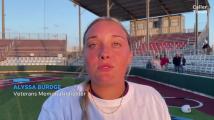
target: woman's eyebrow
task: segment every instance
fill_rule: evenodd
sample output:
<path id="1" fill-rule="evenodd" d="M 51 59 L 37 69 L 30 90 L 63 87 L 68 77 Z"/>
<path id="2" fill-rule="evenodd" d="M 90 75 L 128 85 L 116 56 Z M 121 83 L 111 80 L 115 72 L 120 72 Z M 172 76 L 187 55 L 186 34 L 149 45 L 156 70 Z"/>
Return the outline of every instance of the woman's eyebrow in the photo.
<path id="1" fill-rule="evenodd" d="M 122 36 L 118 35 L 112 35 L 112 37 L 117 37 L 121 38 L 125 40 L 126 39 Z"/>
<path id="2" fill-rule="evenodd" d="M 87 40 L 97 38 L 97 36 L 93 35 L 95 36 L 91 36 L 87 37 Z"/>

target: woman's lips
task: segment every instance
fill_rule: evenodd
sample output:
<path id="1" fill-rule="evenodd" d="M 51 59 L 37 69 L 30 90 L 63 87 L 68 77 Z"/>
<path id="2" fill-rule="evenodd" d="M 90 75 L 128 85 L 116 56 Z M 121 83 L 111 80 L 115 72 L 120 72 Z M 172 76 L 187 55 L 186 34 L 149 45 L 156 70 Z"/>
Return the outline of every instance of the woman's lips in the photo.
<path id="1" fill-rule="evenodd" d="M 109 64 L 102 64 L 98 66 L 98 70 L 101 71 L 106 72 L 110 71 L 114 68 L 113 65 Z"/>

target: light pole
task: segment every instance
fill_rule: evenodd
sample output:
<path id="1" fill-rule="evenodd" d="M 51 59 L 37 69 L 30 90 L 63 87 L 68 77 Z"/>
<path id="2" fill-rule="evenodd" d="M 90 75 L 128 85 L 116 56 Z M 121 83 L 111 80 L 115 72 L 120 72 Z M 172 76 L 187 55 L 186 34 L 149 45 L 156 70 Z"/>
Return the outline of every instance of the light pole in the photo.
<path id="1" fill-rule="evenodd" d="M 196 13 L 195 14 L 195 18 L 196 22 L 195 20 L 196 24 L 195 22 L 196 25 L 195 30 L 195 47 L 196 51 L 195 51 L 197 55 L 198 53 L 198 0 L 195 0 L 196 9 L 195 11 Z"/>
<path id="2" fill-rule="evenodd" d="M 149 25 L 150 17 L 149 19 L 150 13 L 150 0 L 146 0 L 146 30 L 147 28 L 146 34 L 147 48 L 147 50 L 148 54 L 150 50 L 149 45 L 150 44 L 149 37 Z"/>
<path id="3" fill-rule="evenodd" d="M 81 52 L 81 8 L 79 4 L 78 7 L 78 16 L 79 20 L 78 18 L 79 22 L 79 52 Z"/>
<path id="4" fill-rule="evenodd" d="M 5 39 L 5 18 L 4 5 L 4 0 L 2 0 L 2 39 Z"/>
<path id="5" fill-rule="evenodd" d="M 45 35 L 46 37 L 45 33 L 46 35 L 46 28 L 47 30 L 46 23 L 46 0 L 42 1 L 44 2 L 44 12 L 43 10 L 44 14 L 43 12 L 44 18 L 44 22 L 43 20 L 44 24 L 43 22 L 44 26 L 44 38 L 46 38 Z"/>

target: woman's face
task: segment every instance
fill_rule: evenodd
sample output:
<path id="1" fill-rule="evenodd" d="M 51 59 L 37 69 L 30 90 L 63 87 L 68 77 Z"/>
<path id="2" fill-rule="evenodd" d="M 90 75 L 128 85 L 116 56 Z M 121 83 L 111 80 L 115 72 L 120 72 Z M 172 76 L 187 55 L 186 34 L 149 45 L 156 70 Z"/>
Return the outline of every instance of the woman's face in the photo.
<path id="1" fill-rule="evenodd" d="M 86 65 L 86 69 L 88 73 L 90 78 L 94 84 L 103 85 L 109 85 L 117 83 L 120 83 L 124 81 L 125 74 L 127 70 L 128 64 L 131 64 L 132 54 L 129 47 L 126 33 L 123 30 L 117 23 L 110 21 L 104 21 L 104 20 L 96 23 L 90 28 L 86 34 L 85 41 L 84 50 L 84 54 Z"/>

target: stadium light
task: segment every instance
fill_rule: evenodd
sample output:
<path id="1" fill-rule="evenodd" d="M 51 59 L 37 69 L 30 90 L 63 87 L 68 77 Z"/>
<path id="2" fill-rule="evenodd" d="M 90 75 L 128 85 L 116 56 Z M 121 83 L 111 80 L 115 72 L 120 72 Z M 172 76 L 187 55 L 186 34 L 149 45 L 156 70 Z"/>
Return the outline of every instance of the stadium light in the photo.
<path id="1" fill-rule="evenodd" d="M 78 8 L 78 12 L 79 24 L 79 52 L 81 52 L 81 8 L 79 4 Z"/>
<path id="2" fill-rule="evenodd" d="M 150 14 L 149 10 L 150 12 L 150 0 L 146 0 L 146 30 L 147 28 L 146 34 L 147 48 L 147 49 L 148 54 L 150 49 L 149 46 L 149 25 L 150 17 L 149 19 Z"/>
<path id="3" fill-rule="evenodd" d="M 198 54 L 198 0 L 195 0 L 195 5 L 197 6 L 195 10 L 195 14 L 196 12 L 195 17 L 195 21 L 196 19 L 195 23 L 196 27 L 195 25 L 195 41 L 196 43 L 195 44 L 196 54 Z"/>
<path id="4" fill-rule="evenodd" d="M 46 0 L 43 0 L 44 4 L 44 8 L 42 9 L 44 9 L 43 13 L 44 17 L 44 24 L 43 22 L 44 26 L 43 25 L 44 29 L 43 27 L 44 32 L 44 36 L 45 38 L 46 31 L 48 28 L 46 25 Z"/>

